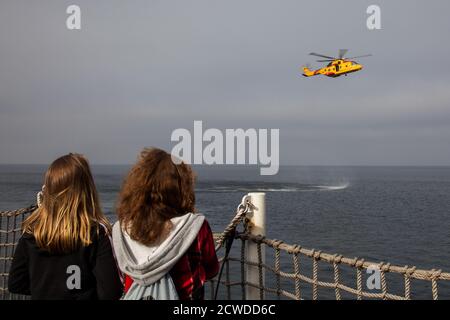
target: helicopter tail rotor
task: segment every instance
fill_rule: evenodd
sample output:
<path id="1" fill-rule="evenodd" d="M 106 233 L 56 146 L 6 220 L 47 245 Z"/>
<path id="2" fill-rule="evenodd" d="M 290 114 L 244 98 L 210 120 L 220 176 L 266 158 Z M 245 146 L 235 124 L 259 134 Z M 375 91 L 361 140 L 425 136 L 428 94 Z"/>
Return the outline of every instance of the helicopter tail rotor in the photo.
<path id="1" fill-rule="evenodd" d="M 303 76 L 308 77 L 315 75 L 314 71 L 311 70 L 311 66 L 310 63 L 306 63 L 303 67 L 302 70 L 303 68 Z"/>

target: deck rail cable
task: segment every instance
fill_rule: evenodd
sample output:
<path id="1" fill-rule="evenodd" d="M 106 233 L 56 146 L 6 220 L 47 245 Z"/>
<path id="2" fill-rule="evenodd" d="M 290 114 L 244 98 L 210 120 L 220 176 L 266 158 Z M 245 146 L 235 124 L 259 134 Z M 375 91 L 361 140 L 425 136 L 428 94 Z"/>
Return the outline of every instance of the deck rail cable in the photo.
<path id="1" fill-rule="evenodd" d="M 319 300 L 319 288 L 327 288 L 333 290 L 334 298 L 338 300 L 344 299 L 343 294 L 345 293 L 359 300 L 363 299 L 408 300 L 412 299 L 412 280 L 426 281 L 431 289 L 431 297 L 436 301 L 439 297 L 439 283 L 450 284 L 450 273 L 443 272 L 439 269 L 424 270 L 408 266 L 398 266 L 382 262 L 372 262 L 357 258 L 350 258 L 337 254 L 326 253 L 319 250 L 307 249 L 295 244 L 291 245 L 276 239 L 270 239 L 264 236 L 252 234 L 250 230 L 248 215 L 252 212 L 252 204 L 248 197 L 244 197 L 229 225 L 220 233 L 214 233 L 218 253 L 230 236 L 240 240 L 240 257 L 225 256 L 220 259 L 224 265 L 225 279 L 216 278 L 209 281 L 211 285 L 211 299 L 215 298 L 217 282 L 225 287 L 225 293 L 219 297 L 226 299 L 236 299 L 240 297 L 232 296 L 233 288 L 241 288 L 241 299 L 246 300 L 246 288 L 252 287 L 260 291 L 259 297 L 263 299 L 265 293 L 271 294 L 278 298 L 283 298 L 299 300 L 304 299 Z M 26 299 L 26 297 L 9 293 L 7 288 L 9 271 L 16 244 L 22 233 L 21 225 L 27 215 L 34 211 L 38 207 L 34 205 L 29 207 L 12 211 L 0 211 L 0 300 L 17 299 Z M 363 285 L 363 278 L 365 270 L 378 268 L 380 279 L 380 290 L 376 292 L 366 289 Z M 387 274 L 394 274 L 400 277 L 404 287 L 401 294 L 388 291 Z M 319 263 L 328 265 L 332 271 L 331 281 L 319 280 Z M 248 257 L 246 251 L 246 242 L 257 246 L 257 261 L 251 261 Z M 246 280 L 246 271 L 249 266 L 258 272 L 258 283 Z M 273 250 L 274 261 L 272 266 L 266 263 L 264 257 L 264 247 Z M 287 255 L 291 261 L 291 271 L 281 270 L 286 267 L 286 263 L 281 263 L 281 254 Z M 231 263 L 235 269 L 240 269 L 240 279 L 231 282 Z M 350 276 L 348 272 L 341 272 L 343 266 L 349 267 L 354 275 Z M 308 275 L 301 271 L 307 263 L 311 271 Z M 266 286 L 265 276 L 266 272 L 273 286 Z M 283 288 L 287 281 L 293 286 L 293 291 Z M 305 296 L 305 285 L 310 288 L 311 295 Z M 348 277 L 353 277 L 354 282 L 353 286 L 348 285 Z M 244 226 L 240 232 L 236 231 L 239 225 Z M 343 279 L 342 275 L 346 275 L 347 279 Z"/>

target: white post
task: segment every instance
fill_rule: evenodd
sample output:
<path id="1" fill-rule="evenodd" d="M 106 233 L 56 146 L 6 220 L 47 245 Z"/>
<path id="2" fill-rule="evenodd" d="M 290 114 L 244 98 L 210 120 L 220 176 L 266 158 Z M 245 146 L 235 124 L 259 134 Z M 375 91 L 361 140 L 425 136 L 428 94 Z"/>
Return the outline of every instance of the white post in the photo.
<path id="1" fill-rule="evenodd" d="M 249 218 L 250 234 L 255 235 L 261 235 L 265 236 L 265 193 L 249 193 L 251 203 L 255 206 Z M 255 284 L 260 285 L 260 281 L 259 274 L 260 270 L 258 266 L 246 265 L 246 281 Z M 246 260 L 251 262 L 258 263 L 258 245 L 251 241 L 246 241 Z M 246 285 L 246 300 L 260 300 L 260 289 Z M 261 245 L 261 262 L 265 264 L 265 249 L 263 245 Z M 262 284 L 264 287 L 265 279 L 265 271 L 263 267 L 261 271 L 262 272 L 263 280 Z"/>

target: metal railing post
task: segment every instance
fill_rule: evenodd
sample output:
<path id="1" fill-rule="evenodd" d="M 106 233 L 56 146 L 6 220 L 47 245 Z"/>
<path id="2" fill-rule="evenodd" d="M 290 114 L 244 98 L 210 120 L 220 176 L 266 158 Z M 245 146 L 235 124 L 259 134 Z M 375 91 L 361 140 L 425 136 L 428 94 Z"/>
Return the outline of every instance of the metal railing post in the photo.
<path id="1" fill-rule="evenodd" d="M 266 232 L 265 227 L 266 214 L 265 205 L 265 193 L 249 193 L 251 203 L 254 205 L 254 208 L 249 216 L 249 220 L 250 234 L 255 235 L 260 235 L 265 236 Z M 259 245 L 251 241 L 246 241 L 246 260 L 257 264 L 260 262 L 265 264 L 265 249 L 263 245 Z M 260 266 L 246 265 L 246 281 L 255 284 L 265 286 L 265 269 Z M 264 292 L 261 296 L 261 289 L 246 285 L 246 300 L 258 300 L 264 297 Z M 258 246 L 260 246 L 261 252 L 260 250 L 261 257 L 259 257 L 258 250 Z M 260 279 L 260 272 L 262 273 Z"/>

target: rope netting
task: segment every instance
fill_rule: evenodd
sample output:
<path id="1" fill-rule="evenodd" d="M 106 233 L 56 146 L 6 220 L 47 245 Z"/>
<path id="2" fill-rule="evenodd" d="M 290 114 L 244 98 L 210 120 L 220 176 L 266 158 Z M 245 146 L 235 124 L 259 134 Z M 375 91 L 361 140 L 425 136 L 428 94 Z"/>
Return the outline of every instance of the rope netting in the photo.
<path id="1" fill-rule="evenodd" d="M 246 214 L 252 210 L 252 205 L 248 198 L 244 197 L 243 202 L 239 205 L 235 217 L 222 233 L 215 233 L 216 250 L 220 249 L 228 238 L 232 237 L 240 242 L 240 246 L 232 246 L 240 251 L 240 257 L 226 256 L 220 259 L 224 266 L 224 279 L 210 279 L 211 289 L 211 298 L 214 298 L 215 288 L 218 280 L 223 287 L 219 297 L 223 299 L 238 299 L 238 294 L 243 300 L 247 299 L 246 292 L 249 287 L 258 290 L 260 299 L 264 299 L 269 294 L 277 298 L 293 299 L 297 300 L 306 299 L 318 300 L 319 296 L 319 289 L 325 288 L 333 291 L 333 295 L 324 298 L 334 298 L 338 300 L 350 298 L 362 299 L 407 300 L 412 299 L 412 281 L 418 280 L 429 283 L 432 299 L 439 299 L 439 286 L 445 282 L 449 284 L 450 274 L 437 270 L 423 270 L 407 266 L 397 266 L 382 262 L 376 263 L 357 258 L 349 258 L 336 254 L 331 254 L 316 250 L 303 248 L 299 245 L 291 245 L 275 239 L 269 239 L 263 236 L 251 234 L 247 225 Z M 0 299 L 23 299 L 27 297 L 10 294 L 7 289 L 8 279 L 8 274 L 17 242 L 22 233 L 21 226 L 27 215 L 36 209 L 35 205 L 30 207 L 12 211 L 0 211 Z M 373 270 L 378 270 L 380 287 L 377 293 L 367 289 L 363 282 L 363 278 L 368 269 Z M 399 277 L 403 287 L 401 294 L 388 291 L 388 275 L 395 275 Z M 246 272 L 250 266 L 258 273 L 258 282 L 247 281 Z M 250 260 L 247 255 L 248 245 L 257 245 L 257 260 Z M 327 265 L 331 274 L 328 278 L 319 280 L 319 273 L 323 273 L 325 269 L 318 264 Z M 268 265 L 265 261 L 266 256 L 273 257 L 273 264 Z M 235 232 L 239 225 L 245 226 L 241 232 Z M 291 285 L 292 290 L 285 290 L 286 285 Z M 266 252 L 265 248 L 269 248 L 272 252 Z"/>
<path id="2" fill-rule="evenodd" d="M 332 298 L 339 300 L 343 299 L 343 293 L 347 293 L 359 300 L 364 298 L 390 300 L 412 300 L 412 279 L 431 282 L 431 298 L 437 301 L 439 297 L 439 282 L 450 280 L 450 273 L 446 273 L 439 270 L 423 270 L 406 266 L 401 267 L 382 262 L 376 263 L 357 258 L 349 258 L 336 254 L 329 254 L 318 250 L 302 248 L 301 246 L 285 244 L 283 241 L 245 233 L 237 233 L 235 237 L 241 241 L 241 253 L 239 258 L 230 257 L 225 260 L 226 270 L 230 270 L 230 263 L 234 262 L 241 265 L 240 280 L 232 282 L 228 273 L 225 280 L 221 280 L 221 284 L 226 288 L 226 299 L 232 299 L 230 287 L 240 286 L 242 290 L 242 299 L 245 299 L 245 287 L 250 286 L 259 290 L 259 298 L 263 300 L 267 292 L 278 298 L 285 298 L 297 300 L 308 299 L 319 300 L 319 288 L 327 288 L 335 291 Z M 380 279 L 380 292 L 375 293 L 364 288 L 363 277 L 367 269 L 378 270 Z M 402 294 L 388 292 L 387 274 L 393 275 L 399 275 L 404 287 Z M 252 242 L 258 246 L 258 261 L 249 261 L 245 256 L 246 242 Z M 259 269 L 259 283 L 248 282 L 245 278 L 245 266 L 253 266 Z M 319 263 L 324 263 L 330 265 L 332 274 L 330 281 L 319 281 Z M 341 280 L 341 270 L 344 266 L 354 270 L 354 286 L 348 285 Z M 261 252 L 263 246 L 274 250 L 274 261 L 272 266 L 263 262 Z M 282 252 L 290 256 L 292 263 L 292 271 L 283 271 L 281 267 L 281 256 Z M 293 282 L 293 290 L 289 291 L 282 288 L 282 278 Z M 262 280 L 267 277 L 266 271 L 274 278 L 271 282 L 273 286 L 266 286 Z M 303 264 L 311 264 L 308 269 L 309 275 L 301 272 L 301 259 Z M 304 285 L 310 285 L 309 295 L 305 296 L 302 291 Z M 347 270 L 346 274 L 347 278 L 352 277 Z"/>
<path id="3" fill-rule="evenodd" d="M 7 288 L 8 282 L 8 276 L 15 248 L 22 233 L 22 223 L 27 216 L 37 208 L 36 206 L 30 206 L 30 207 L 12 211 L 0 211 L 0 300 L 17 299 L 24 299 L 27 297 L 12 294 L 8 292 Z"/>

